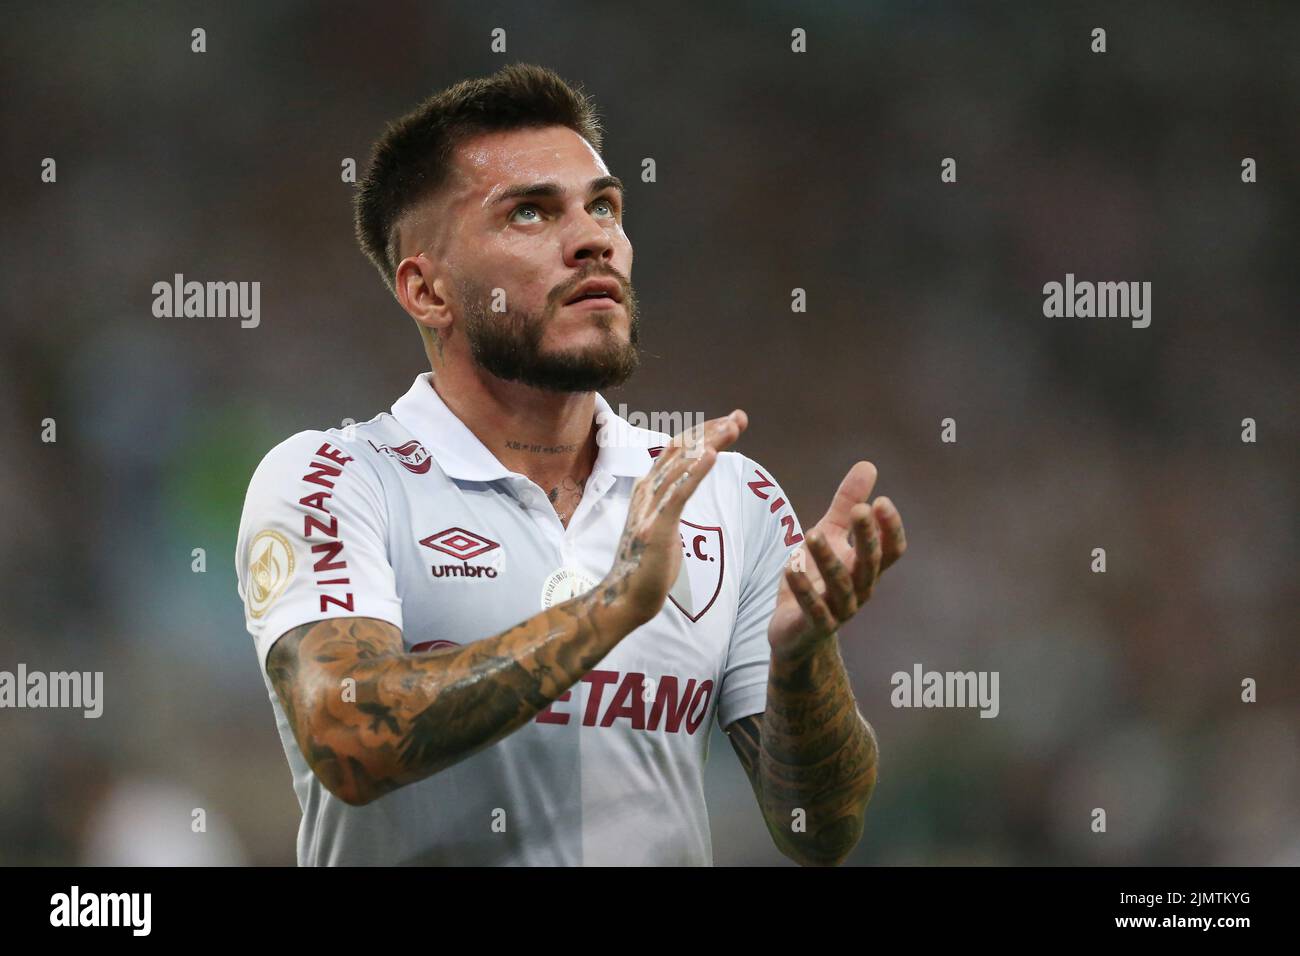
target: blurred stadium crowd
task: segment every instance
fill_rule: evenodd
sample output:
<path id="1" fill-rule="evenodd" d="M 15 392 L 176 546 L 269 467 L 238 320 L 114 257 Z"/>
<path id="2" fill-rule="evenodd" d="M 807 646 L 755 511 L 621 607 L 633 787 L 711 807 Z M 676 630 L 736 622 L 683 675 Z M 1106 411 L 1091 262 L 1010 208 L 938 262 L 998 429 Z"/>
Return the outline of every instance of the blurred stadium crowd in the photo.
<path id="1" fill-rule="evenodd" d="M 880 737 L 883 765 L 855 864 L 1300 864 L 1300 659 L 1297 655 L 1296 251 L 1300 246 L 1300 64 L 1294 54 L 1300 9 L 1288 4 L 979 8 L 964 4 L 657 5 L 651 10 L 401 2 L 382 10 L 278 2 L 237 9 L 51 4 L 6 9 L 0 61 L 7 170 L 0 418 L 11 452 L 0 459 L 0 493 L 12 504 L 0 553 L 0 669 L 104 671 L 105 713 L 0 710 L 0 863 L 293 863 L 298 808 L 234 585 L 233 547 L 244 490 L 260 456 L 289 434 L 385 411 L 426 365 L 417 334 L 353 243 L 343 159 L 363 161 L 382 125 L 437 88 L 517 59 L 546 64 L 594 94 L 607 124 L 605 160 L 626 182 L 645 350 L 641 371 L 607 399 L 636 410 L 750 414 L 741 449 L 772 470 L 810 526 L 853 461 L 869 458 L 906 519 L 910 550 L 841 639 L 860 706 Z M 780 863 L 732 750 L 715 729 L 707 783 L 717 864 Z M 924 668 L 1000 672 L 1001 714 L 891 708 L 891 673 Z M 1043 317 L 1042 285 L 1065 277 L 1153 283 L 1153 323 Z M 262 320 L 154 318 L 151 287 L 173 277 L 262 282 Z M 493 27 L 508 30 L 509 55 L 488 52 Z M 1109 53 L 1088 51 L 1093 27 L 1108 28 Z M 789 52 L 791 27 L 808 29 L 808 53 Z M 942 158 L 957 158 L 958 183 L 939 182 Z M 207 29 L 207 53 L 190 53 L 191 28 Z M 1241 182 L 1241 158 L 1257 159 L 1259 182 Z M 57 183 L 39 182 L 42 158 L 57 160 Z M 794 287 L 807 290 L 808 312 L 790 312 Z M 1240 441 L 1245 417 L 1258 421 L 1258 442 Z M 1258 703 L 1240 701 L 1246 677 L 1258 681 Z M 656 159 L 657 182 L 639 181 L 645 156 Z M 958 441 L 940 442 L 940 420 L 952 417 Z M 56 419 L 57 443 L 40 442 L 44 418 Z M 1096 807 L 1107 810 L 1107 833 L 1089 829 Z M 1097 547 L 1107 550 L 1107 573 L 1089 570 Z"/>

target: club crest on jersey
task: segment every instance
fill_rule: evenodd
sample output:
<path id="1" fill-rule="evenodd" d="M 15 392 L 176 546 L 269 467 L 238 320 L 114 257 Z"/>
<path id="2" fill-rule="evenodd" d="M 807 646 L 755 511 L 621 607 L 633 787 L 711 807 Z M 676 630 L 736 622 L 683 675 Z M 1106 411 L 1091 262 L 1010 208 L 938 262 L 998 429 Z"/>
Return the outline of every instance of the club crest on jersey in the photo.
<path id="1" fill-rule="evenodd" d="M 669 599 L 693 622 L 698 621 L 714 604 L 720 592 L 725 564 L 725 548 L 722 528 L 714 526 L 705 526 L 682 520 L 679 529 L 683 553 L 682 572 L 677 583 L 669 593 Z"/>
<path id="2" fill-rule="evenodd" d="M 414 474 L 424 474 L 428 472 L 432 464 L 432 460 L 429 454 L 418 441 L 413 439 L 398 446 L 382 445 L 376 445 L 367 439 L 367 442 L 375 452 L 386 454 L 396 460 L 405 468 Z"/>
<path id="3" fill-rule="evenodd" d="M 501 568 L 503 553 L 500 544 L 463 528 L 452 527 L 420 539 L 419 543 L 424 546 L 459 559 L 460 563 L 443 564 L 430 566 L 433 578 L 455 577 L 464 578 L 496 578 Z M 490 552 L 495 552 L 491 559 L 481 563 L 468 564 L 472 560 Z"/>
<path id="4" fill-rule="evenodd" d="M 261 618 L 284 589 L 294 571 L 294 557 L 292 547 L 284 535 L 272 530 L 264 530 L 254 537 L 249 547 L 248 557 L 247 594 L 249 613 L 254 618 Z"/>

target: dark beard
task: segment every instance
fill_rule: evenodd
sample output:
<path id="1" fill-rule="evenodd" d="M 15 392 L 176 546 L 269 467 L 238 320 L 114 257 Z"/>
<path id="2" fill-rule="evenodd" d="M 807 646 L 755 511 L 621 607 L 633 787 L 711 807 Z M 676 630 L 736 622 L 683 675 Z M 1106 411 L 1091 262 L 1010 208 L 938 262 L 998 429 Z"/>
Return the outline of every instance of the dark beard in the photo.
<path id="1" fill-rule="evenodd" d="M 543 353 L 541 347 L 543 332 L 561 305 L 552 297 L 541 314 L 508 309 L 504 312 L 494 312 L 489 308 L 490 290 L 475 283 L 462 281 L 458 284 L 464 307 L 464 325 L 472 356 L 477 365 L 498 378 L 545 390 L 559 392 L 592 392 L 623 384 L 639 365 L 639 331 L 635 297 L 629 284 L 624 284 L 624 304 L 630 319 L 629 343 L 623 343 L 615 334 L 607 316 L 598 314 L 591 317 L 605 332 L 602 344 L 581 350 Z"/>

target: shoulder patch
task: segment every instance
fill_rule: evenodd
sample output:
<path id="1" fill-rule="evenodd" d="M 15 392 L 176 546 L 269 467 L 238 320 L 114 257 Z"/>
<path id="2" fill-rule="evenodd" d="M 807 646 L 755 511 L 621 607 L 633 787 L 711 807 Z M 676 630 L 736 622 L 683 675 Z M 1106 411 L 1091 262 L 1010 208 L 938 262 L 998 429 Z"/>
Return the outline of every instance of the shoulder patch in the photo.
<path id="1" fill-rule="evenodd" d="M 292 546 L 285 536 L 274 530 L 264 530 L 255 536 L 250 543 L 248 552 L 247 597 L 250 616 L 254 618 L 262 617 L 286 586 L 294 571 L 294 556 Z"/>

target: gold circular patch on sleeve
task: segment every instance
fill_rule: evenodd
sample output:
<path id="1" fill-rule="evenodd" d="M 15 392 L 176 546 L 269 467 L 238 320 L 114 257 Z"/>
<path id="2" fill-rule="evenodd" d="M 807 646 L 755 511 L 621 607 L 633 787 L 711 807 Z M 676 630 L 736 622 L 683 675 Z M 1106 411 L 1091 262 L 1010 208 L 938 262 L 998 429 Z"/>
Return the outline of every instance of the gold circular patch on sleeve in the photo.
<path id="1" fill-rule="evenodd" d="M 260 618 L 284 589 L 294 571 L 294 558 L 292 546 L 284 535 L 272 530 L 264 530 L 254 537 L 250 545 L 246 593 L 250 615 L 254 618 Z"/>

